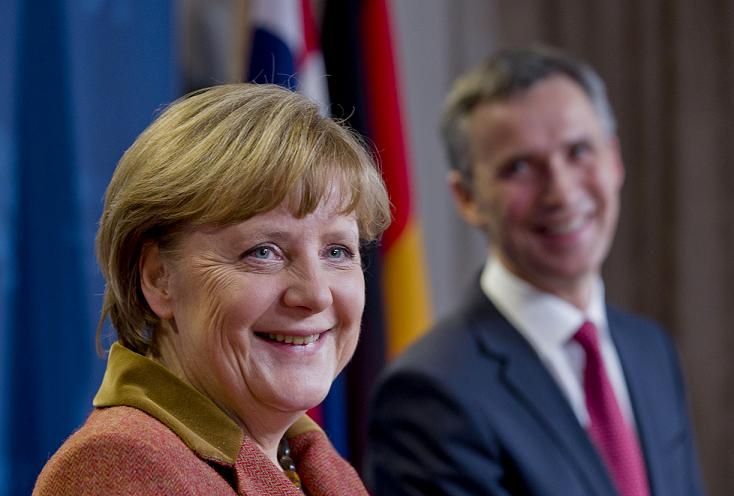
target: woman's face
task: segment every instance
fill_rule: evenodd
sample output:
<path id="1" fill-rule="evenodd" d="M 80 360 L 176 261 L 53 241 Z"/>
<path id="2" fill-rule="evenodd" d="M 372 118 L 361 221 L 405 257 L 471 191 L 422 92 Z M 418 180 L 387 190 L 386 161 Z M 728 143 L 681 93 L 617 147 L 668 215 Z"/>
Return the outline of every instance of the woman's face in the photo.
<path id="1" fill-rule="evenodd" d="M 301 412 L 320 403 L 326 395 L 333 380 L 351 358 L 356 347 L 364 301 L 364 282 L 359 253 L 359 235 L 356 218 L 336 213 L 335 208 L 327 202 L 302 219 L 295 218 L 283 206 L 232 226 L 197 230 L 183 235 L 174 261 L 164 262 L 169 275 L 166 282 L 169 314 L 162 315 L 172 324 L 172 331 L 163 333 L 160 343 L 162 359 L 169 367 L 210 398 L 229 415 L 242 420 L 255 411 Z"/>

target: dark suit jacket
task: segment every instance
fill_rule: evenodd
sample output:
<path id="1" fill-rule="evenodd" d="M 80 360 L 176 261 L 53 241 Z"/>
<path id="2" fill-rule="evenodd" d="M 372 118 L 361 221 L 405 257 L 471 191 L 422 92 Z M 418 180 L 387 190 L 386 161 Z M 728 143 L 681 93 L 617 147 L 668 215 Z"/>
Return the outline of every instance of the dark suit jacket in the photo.
<path id="1" fill-rule="evenodd" d="M 530 345 L 493 306 L 477 284 L 465 307 L 441 323 L 391 365 L 381 379 L 373 401 L 369 431 L 371 444 L 366 460 L 366 482 L 375 495 L 516 495 L 539 496 L 614 496 L 616 492 L 600 458 L 561 391 Z M 653 323 L 607 308 L 610 331 L 622 363 L 645 459 L 652 496 L 695 496 L 703 494 L 679 366 L 672 345 L 661 329 Z"/>

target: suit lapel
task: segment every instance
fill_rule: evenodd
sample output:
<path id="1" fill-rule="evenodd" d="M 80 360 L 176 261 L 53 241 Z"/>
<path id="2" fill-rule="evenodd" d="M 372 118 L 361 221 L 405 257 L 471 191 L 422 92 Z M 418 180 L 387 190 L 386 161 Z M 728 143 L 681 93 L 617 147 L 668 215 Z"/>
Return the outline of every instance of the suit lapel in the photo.
<path id="1" fill-rule="evenodd" d="M 590 494 L 615 494 L 612 484 L 598 455 L 559 387 L 530 345 L 499 312 L 479 288 L 471 298 L 471 312 L 475 325 L 476 336 L 489 359 L 498 360 L 502 363 L 505 383 L 508 389 L 532 415 L 536 420 L 551 436 L 578 469 L 590 489 Z"/>
<path id="2" fill-rule="evenodd" d="M 657 397 L 652 390 L 655 386 L 649 382 L 649 373 L 645 368 L 651 357 L 645 355 L 635 331 L 622 323 L 622 317 L 612 309 L 607 309 L 610 332 L 619 356 L 633 409 L 639 438 L 644 455 L 652 494 L 664 494 L 663 489 L 666 485 L 660 458 L 656 456 L 657 450 L 654 448 L 660 444 L 655 426 L 665 414 L 664 411 L 657 413 L 661 406 L 655 402 Z"/>

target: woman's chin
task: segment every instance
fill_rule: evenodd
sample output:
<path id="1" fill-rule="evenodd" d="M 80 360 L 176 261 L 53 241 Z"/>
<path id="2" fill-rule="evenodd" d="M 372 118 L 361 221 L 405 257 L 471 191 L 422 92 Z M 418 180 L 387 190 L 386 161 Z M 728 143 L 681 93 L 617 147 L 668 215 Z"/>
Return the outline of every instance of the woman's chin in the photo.
<path id="1" fill-rule="evenodd" d="M 300 394 L 286 398 L 281 398 L 276 406 L 279 410 L 287 412 L 303 412 L 315 407 L 316 407 L 322 403 L 326 397 L 326 393 L 322 394 Z"/>
<path id="2" fill-rule="evenodd" d="M 308 410 L 321 404 L 328 394 L 331 385 L 331 381 L 323 381 L 322 383 L 310 384 L 301 384 L 297 387 L 283 387 L 277 391 L 273 391 L 271 405 L 277 409 L 286 412 L 300 412 Z"/>

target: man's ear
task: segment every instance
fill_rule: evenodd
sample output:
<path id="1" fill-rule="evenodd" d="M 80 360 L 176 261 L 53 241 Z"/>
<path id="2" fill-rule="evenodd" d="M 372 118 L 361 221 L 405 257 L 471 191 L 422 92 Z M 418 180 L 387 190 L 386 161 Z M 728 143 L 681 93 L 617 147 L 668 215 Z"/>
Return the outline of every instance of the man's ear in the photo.
<path id="1" fill-rule="evenodd" d="M 474 193 L 467 185 L 461 173 L 456 170 L 451 170 L 446 178 L 453 197 L 455 205 L 461 217 L 468 223 L 474 226 L 481 228 L 485 226 L 486 222 L 479 206 L 477 203 Z"/>
<path id="2" fill-rule="evenodd" d="M 617 182 L 617 188 L 621 188 L 624 183 L 626 173 L 620 144 L 618 136 L 614 136 L 611 143 L 612 151 L 614 155 L 615 165 L 615 178 Z"/>
<path id="3" fill-rule="evenodd" d="M 142 291 L 148 304 L 155 314 L 161 319 L 167 320 L 172 318 L 173 314 L 173 308 L 169 285 L 170 283 L 170 269 L 161 256 L 158 244 L 153 242 L 144 244 L 139 261 L 140 282 Z"/>

